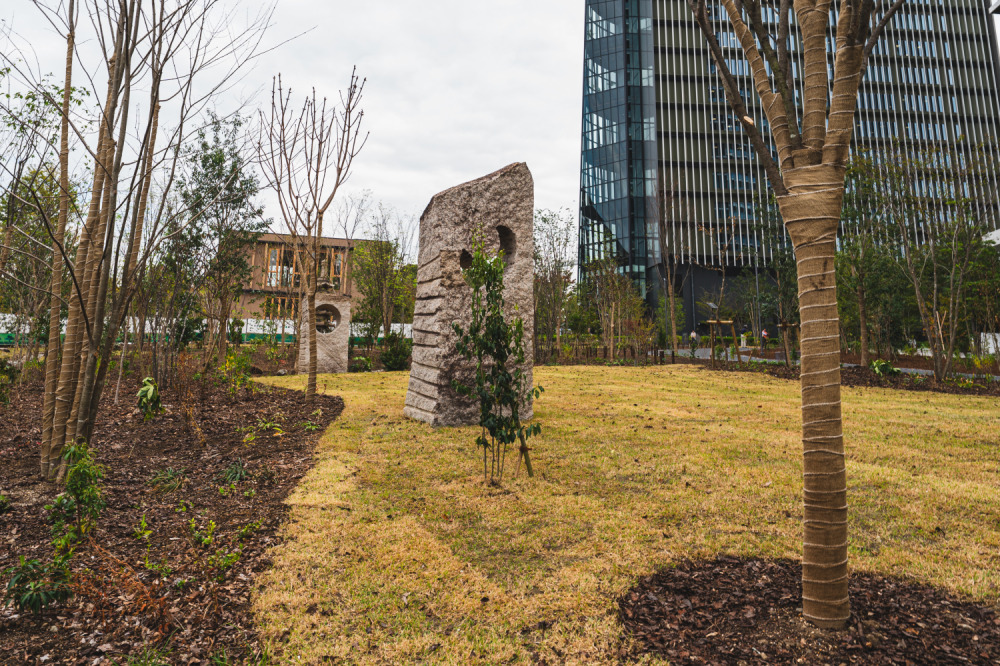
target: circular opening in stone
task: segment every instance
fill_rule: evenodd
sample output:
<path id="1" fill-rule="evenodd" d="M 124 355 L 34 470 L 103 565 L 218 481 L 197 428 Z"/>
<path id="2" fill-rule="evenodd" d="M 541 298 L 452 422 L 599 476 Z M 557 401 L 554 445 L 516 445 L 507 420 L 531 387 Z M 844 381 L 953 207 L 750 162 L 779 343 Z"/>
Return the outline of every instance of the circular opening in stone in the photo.
<path id="1" fill-rule="evenodd" d="M 472 266 L 473 257 L 468 250 L 463 250 L 460 256 L 460 267 L 462 271 L 468 270 Z"/>
<path id="2" fill-rule="evenodd" d="M 517 247 L 515 234 L 511 229 L 502 225 L 497 227 L 497 231 L 499 238 L 500 249 L 504 252 L 505 263 L 510 264 L 516 252 Z"/>
<path id="3" fill-rule="evenodd" d="M 321 334 L 328 334 L 333 332 L 339 325 L 341 321 L 341 314 L 335 306 L 328 304 L 317 306 L 316 313 L 317 322 L 316 327 L 317 332 Z"/>

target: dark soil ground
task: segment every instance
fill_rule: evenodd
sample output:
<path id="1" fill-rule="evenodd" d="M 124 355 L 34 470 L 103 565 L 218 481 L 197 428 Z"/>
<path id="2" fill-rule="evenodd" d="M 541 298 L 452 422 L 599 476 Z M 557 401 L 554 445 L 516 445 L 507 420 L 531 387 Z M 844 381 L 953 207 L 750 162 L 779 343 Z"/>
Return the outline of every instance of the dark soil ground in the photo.
<path id="1" fill-rule="evenodd" d="M 268 566 L 267 550 L 275 545 L 288 508 L 282 503 L 312 463 L 314 446 L 322 432 L 344 409 L 341 399 L 321 396 L 308 405 L 300 393 L 261 387 L 231 392 L 209 380 L 188 383 L 183 394 L 164 392 L 165 412 L 147 424 L 135 408 L 136 377 L 123 383 L 121 404 L 113 405 L 111 388 L 106 393 L 92 446 L 97 461 L 108 470 L 103 485 L 107 506 L 101 514 L 96 532 L 79 544 L 72 560 L 74 599 L 35 618 L 9 607 L 0 609 L 0 664 L 85 664 L 132 663 L 127 660 L 153 648 L 169 654 L 168 663 L 199 664 L 225 657 L 220 663 L 253 663 L 263 650 L 254 631 L 250 603 L 255 574 Z M 45 504 L 51 503 L 60 489 L 38 479 L 39 433 L 42 386 L 37 383 L 23 386 L 9 406 L 0 406 L 0 490 L 12 499 L 13 507 L 0 517 L 0 570 L 17 563 L 19 556 L 47 561 L 53 554 Z M 149 483 L 154 474 L 169 469 L 183 473 L 183 483 L 173 491 Z M 247 478 L 231 485 L 222 480 L 223 472 L 242 462 Z M 211 543 L 197 544 L 194 532 L 211 536 Z M 5 588 L 10 577 L 0 575 L 0 584 Z M 227 567 L 224 558 L 239 560 Z"/>
<path id="2" fill-rule="evenodd" d="M 847 632 L 832 632 L 817 629 L 802 619 L 799 598 L 801 566 L 791 561 L 748 560 L 724 557 L 709 561 L 689 561 L 644 579 L 620 601 L 620 617 L 630 635 L 636 639 L 638 655 L 654 652 L 676 663 L 715 664 L 1000 664 L 1000 617 L 996 610 L 955 598 L 940 590 L 905 581 L 867 574 L 853 574 L 850 586 L 853 616 Z"/>

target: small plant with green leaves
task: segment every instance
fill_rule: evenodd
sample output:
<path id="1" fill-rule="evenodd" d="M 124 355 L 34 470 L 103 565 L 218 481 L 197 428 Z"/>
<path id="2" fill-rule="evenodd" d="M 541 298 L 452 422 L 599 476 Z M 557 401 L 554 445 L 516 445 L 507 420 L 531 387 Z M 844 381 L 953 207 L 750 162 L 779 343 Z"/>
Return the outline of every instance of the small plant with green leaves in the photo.
<path id="1" fill-rule="evenodd" d="M 163 411 L 160 395 L 156 381 L 151 377 L 146 377 L 143 381 L 142 385 L 137 394 L 138 404 L 144 415 L 144 423 L 153 420 L 157 415 Z"/>
<path id="2" fill-rule="evenodd" d="M 12 508 L 12 502 L 10 498 L 4 493 L 0 492 L 0 515 L 7 513 Z"/>
<path id="3" fill-rule="evenodd" d="M 258 419 L 256 430 L 259 432 L 273 431 L 276 436 L 281 436 L 285 434 L 283 427 L 276 416 L 274 420 Z"/>
<path id="4" fill-rule="evenodd" d="M 133 536 L 138 540 L 147 541 L 152 533 L 147 521 L 145 512 L 141 517 L 137 526 L 133 530 Z"/>
<path id="5" fill-rule="evenodd" d="M 214 554 L 209 556 L 206 560 L 206 565 L 210 572 L 210 575 L 217 581 L 221 582 L 228 570 L 238 563 L 242 555 L 242 548 L 237 548 L 231 551 L 224 549 L 218 549 Z"/>
<path id="6" fill-rule="evenodd" d="M 360 373 L 371 372 L 373 369 L 373 365 L 370 358 L 358 356 L 351 360 L 349 367 L 349 372 L 356 373 Z"/>
<path id="7" fill-rule="evenodd" d="M 10 388 L 13 386 L 19 375 L 18 368 L 5 359 L 0 359 L 0 404 L 9 404 L 10 400 Z"/>
<path id="8" fill-rule="evenodd" d="M 307 432 L 315 432 L 319 430 L 320 426 L 316 424 L 311 421 L 304 421 L 300 426 Z"/>
<path id="9" fill-rule="evenodd" d="M 483 450 L 483 464 L 484 480 L 491 484 L 498 484 L 502 481 L 508 448 L 520 441 L 518 467 L 523 458 L 529 476 L 533 476 L 527 440 L 541 432 L 539 424 L 523 425 L 520 416 L 522 406 L 542 393 L 543 389 L 526 386 L 523 319 L 516 317 L 509 323 L 504 315 L 505 305 L 503 287 L 505 263 L 503 253 L 489 257 L 479 241 L 470 266 L 465 272 L 465 278 L 472 289 L 471 320 L 468 330 L 456 323 L 453 327 L 458 337 L 457 352 L 475 365 L 475 384 L 471 386 L 457 381 L 451 383 L 460 395 L 477 399 L 480 406 L 480 434 L 475 441 Z"/>
<path id="10" fill-rule="evenodd" d="M 262 524 L 260 521 L 255 521 L 242 527 L 238 532 L 236 537 L 239 542 L 251 536 L 255 532 L 261 528 Z"/>
<path id="11" fill-rule="evenodd" d="M 249 489 L 245 490 L 243 494 L 245 498 L 251 499 L 255 497 L 256 495 L 256 490 L 252 488 L 247 488 Z"/>
<path id="12" fill-rule="evenodd" d="M 186 483 L 187 479 L 184 469 L 176 470 L 171 467 L 157 472 L 151 477 L 147 484 L 154 488 L 157 492 L 165 494 L 173 492 L 179 489 Z"/>
<path id="13" fill-rule="evenodd" d="M 251 373 L 251 359 L 249 350 L 239 349 L 232 349 L 227 353 L 226 362 L 216 371 L 216 379 L 234 398 L 242 388 L 252 388 Z"/>
<path id="14" fill-rule="evenodd" d="M 57 550 L 61 552 L 68 551 L 72 546 L 95 528 L 101 511 L 105 506 L 100 482 L 105 476 L 106 472 L 104 467 L 96 462 L 86 444 L 81 442 L 67 447 L 64 456 L 69 465 L 66 477 L 66 492 L 57 496 L 53 503 L 45 506 L 52 524 Z"/>
<path id="15" fill-rule="evenodd" d="M 870 367 L 876 376 L 883 378 L 887 378 L 900 375 L 901 371 L 893 366 L 888 360 L 877 359 L 871 363 Z"/>
<path id="16" fill-rule="evenodd" d="M 403 371 L 408 370 L 412 353 L 412 341 L 397 332 L 393 331 L 386 336 L 380 358 L 383 366 L 386 371 Z"/>
<path id="17" fill-rule="evenodd" d="M 236 458 L 227 468 L 220 473 L 219 478 L 224 484 L 238 484 L 250 477 L 249 473 L 245 465 L 245 461 L 241 458 Z"/>
<path id="18" fill-rule="evenodd" d="M 221 497 L 228 497 L 236 492 L 236 483 L 230 483 L 230 484 L 218 487 L 218 491 Z"/>
<path id="19" fill-rule="evenodd" d="M 972 389 L 977 387 L 973 379 L 965 377 L 959 376 L 950 380 L 950 383 L 960 388 L 965 389 Z"/>
<path id="20" fill-rule="evenodd" d="M 157 562 L 150 560 L 147 548 L 147 552 L 144 557 L 144 568 L 158 574 L 164 578 L 168 577 L 173 572 L 172 568 L 163 562 Z"/>
<path id="21" fill-rule="evenodd" d="M 205 547 L 211 546 L 214 542 L 215 537 L 216 523 L 210 519 L 203 531 L 199 527 L 195 518 L 191 518 L 188 523 L 190 536 L 192 541 L 196 546 Z"/>
<path id="22" fill-rule="evenodd" d="M 64 534 L 71 528 L 76 516 L 76 502 L 71 496 L 65 493 L 60 493 L 51 503 L 44 506 L 53 536 L 58 537 Z"/>
<path id="23" fill-rule="evenodd" d="M 236 427 L 236 432 L 243 435 L 242 439 L 243 445 L 251 446 L 257 441 L 257 431 L 255 426 Z"/>
<path id="24" fill-rule="evenodd" d="M 73 596 L 71 585 L 72 576 L 68 563 L 72 553 L 68 552 L 55 556 L 52 562 L 44 563 L 36 559 L 28 560 L 22 555 L 18 564 L 3 571 L 3 576 L 11 576 L 2 599 L 6 605 L 12 605 L 20 611 L 38 614 L 51 605 L 64 602 Z"/>
<path id="25" fill-rule="evenodd" d="M 175 513 L 185 513 L 190 510 L 194 510 L 194 505 L 190 501 L 182 500 L 175 509 Z"/>

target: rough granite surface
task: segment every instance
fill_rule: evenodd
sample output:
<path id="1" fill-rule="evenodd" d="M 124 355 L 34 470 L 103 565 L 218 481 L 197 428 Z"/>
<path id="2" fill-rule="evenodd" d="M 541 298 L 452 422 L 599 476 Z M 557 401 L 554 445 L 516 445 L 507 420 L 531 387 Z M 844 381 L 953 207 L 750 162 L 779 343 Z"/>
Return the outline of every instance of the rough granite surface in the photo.
<path id="1" fill-rule="evenodd" d="M 533 350 L 533 229 L 534 189 L 532 176 L 525 163 L 515 163 L 487 176 L 444 191 L 433 197 L 420 220 L 416 302 L 413 329 L 414 342 L 411 373 L 404 412 L 407 417 L 437 426 L 475 425 L 479 419 L 479 403 L 456 393 L 451 380 L 458 380 L 468 385 L 474 384 L 474 364 L 460 357 L 456 349 L 457 336 L 453 328 L 455 322 L 467 328 L 471 319 L 471 289 L 464 279 L 462 269 L 471 260 L 475 236 L 479 234 L 487 251 L 504 250 L 507 258 L 504 280 L 505 290 L 505 313 L 509 321 L 518 316 L 525 322 L 524 336 L 526 387 L 532 386 Z M 524 420 L 532 418 L 532 404 L 529 396 L 520 411 Z"/>
<path id="2" fill-rule="evenodd" d="M 317 373 L 347 373 L 349 365 L 349 341 L 351 314 L 351 300 L 342 294 L 328 292 L 321 289 L 316 294 L 317 313 L 327 313 L 331 314 L 329 332 L 316 332 L 311 330 L 308 324 L 308 306 L 307 299 L 303 299 L 301 310 L 302 318 L 299 330 L 303 333 L 299 337 L 298 373 L 309 373 L 309 336 L 315 333 L 317 337 Z"/>

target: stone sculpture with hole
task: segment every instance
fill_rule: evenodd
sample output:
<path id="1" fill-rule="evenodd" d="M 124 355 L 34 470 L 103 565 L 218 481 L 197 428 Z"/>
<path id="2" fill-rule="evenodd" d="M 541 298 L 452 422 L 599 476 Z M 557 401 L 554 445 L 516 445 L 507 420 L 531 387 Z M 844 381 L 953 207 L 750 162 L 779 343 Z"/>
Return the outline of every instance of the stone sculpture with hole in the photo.
<path id="1" fill-rule="evenodd" d="M 416 301 L 413 328 L 413 350 L 412 367 L 404 412 L 407 417 L 437 426 L 473 425 L 479 422 L 479 406 L 477 401 L 458 395 L 451 382 L 457 380 L 467 385 L 474 385 L 474 365 L 459 355 L 456 349 L 457 337 L 452 324 L 470 325 L 471 291 L 462 273 L 471 263 L 476 237 L 480 238 L 486 250 L 494 253 L 503 250 L 506 262 L 504 277 L 505 314 L 509 318 L 519 317 L 524 321 L 525 385 L 532 386 L 533 348 L 533 225 L 534 193 L 532 176 L 525 163 L 515 163 L 489 175 L 442 192 L 433 197 L 420 220 Z M 532 404 L 529 396 L 521 411 L 522 420 L 532 417 Z"/>
<path id="2" fill-rule="evenodd" d="M 317 325 L 315 331 L 310 330 L 307 300 L 302 300 L 298 360 L 298 373 L 305 373 L 309 372 L 309 336 L 315 334 L 317 338 L 317 373 L 347 373 L 349 366 L 349 348 L 351 313 L 351 302 L 349 298 L 335 291 L 332 284 L 322 282 L 317 289 L 316 299 Z"/>

